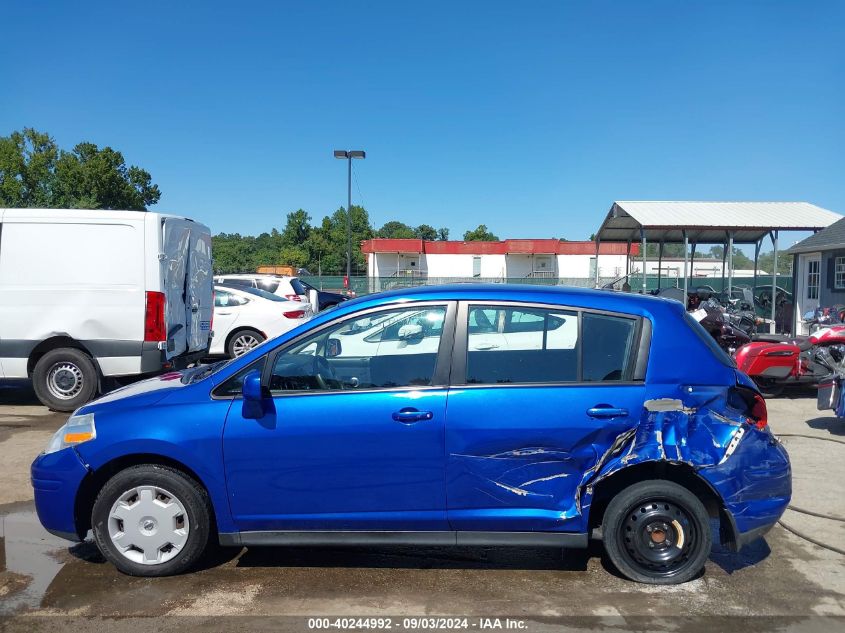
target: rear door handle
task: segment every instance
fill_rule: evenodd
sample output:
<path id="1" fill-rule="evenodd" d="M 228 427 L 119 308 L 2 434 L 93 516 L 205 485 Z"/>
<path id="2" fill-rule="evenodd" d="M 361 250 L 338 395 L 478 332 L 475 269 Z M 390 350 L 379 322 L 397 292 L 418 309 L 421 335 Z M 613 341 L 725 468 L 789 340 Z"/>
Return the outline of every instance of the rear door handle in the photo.
<path id="1" fill-rule="evenodd" d="M 406 424 L 412 423 L 425 420 L 429 420 L 433 418 L 433 413 L 429 411 L 420 411 L 414 408 L 404 408 L 399 411 L 392 414 L 393 420 Z"/>
<path id="2" fill-rule="evenodd" d="M 587 410 L 586 412 L 589 417 L 596 418 L 604 418 L 623 417 L 628 415 L 628 410 L 624 408 L 619 408 L 602 405 L 598 405 Z"/>

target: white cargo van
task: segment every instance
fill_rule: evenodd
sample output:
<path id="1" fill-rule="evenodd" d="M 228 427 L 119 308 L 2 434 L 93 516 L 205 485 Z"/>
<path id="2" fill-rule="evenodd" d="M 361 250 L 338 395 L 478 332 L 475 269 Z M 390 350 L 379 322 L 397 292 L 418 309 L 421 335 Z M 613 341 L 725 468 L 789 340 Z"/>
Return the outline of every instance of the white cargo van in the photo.
<path id="1" fill-rule="evenodd" d="M 0 378 L 31 378 L 40 402 L 58 411 L 72 411 L 101 392 L 109 378 L 151 373 L 183 366 L 208 353 L 213 308 L 210 231 L 206 226 L 185 218 L 148 212 L 95 210 L 33 209 L 0 209 Z"/>

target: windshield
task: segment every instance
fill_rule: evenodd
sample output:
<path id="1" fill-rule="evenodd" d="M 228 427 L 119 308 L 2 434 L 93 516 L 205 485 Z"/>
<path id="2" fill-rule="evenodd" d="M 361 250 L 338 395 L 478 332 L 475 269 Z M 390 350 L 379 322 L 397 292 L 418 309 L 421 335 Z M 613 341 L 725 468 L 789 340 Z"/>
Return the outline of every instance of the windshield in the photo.
<path id="1" fill-rule="evenodd" d="M 295 278 L 290 278 L 290 284 L 295 293 L 299 295 L 307 295 L 308 292 L 303 283 L 299 279 Z"/>

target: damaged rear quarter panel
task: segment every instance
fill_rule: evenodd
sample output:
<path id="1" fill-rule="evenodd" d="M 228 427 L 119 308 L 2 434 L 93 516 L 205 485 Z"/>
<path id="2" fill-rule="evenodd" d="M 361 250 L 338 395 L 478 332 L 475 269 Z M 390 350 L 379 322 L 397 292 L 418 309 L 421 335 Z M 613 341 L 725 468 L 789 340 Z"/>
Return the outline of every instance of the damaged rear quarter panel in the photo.
<path id="1" fill-rule="evenodd" d="M 584 481 L 581 504 L 585 514 L 591 503 L 596 484 L 629 466 L 646 462 L 661 462 L 689 465 L 718 494 L 724 507 L 730 514 L 739 533 L 772 524 L 779 518 L 789 501 L 791 494 L 791 473 L 787 454 L 768 429 L 760 430 L 749 424 L 745 415 L 727 403 L 728 388 L 682 387 L 683 399 L 654 399 L 645 402 L 641 421 L 627 447 L 609 459 Z"/>

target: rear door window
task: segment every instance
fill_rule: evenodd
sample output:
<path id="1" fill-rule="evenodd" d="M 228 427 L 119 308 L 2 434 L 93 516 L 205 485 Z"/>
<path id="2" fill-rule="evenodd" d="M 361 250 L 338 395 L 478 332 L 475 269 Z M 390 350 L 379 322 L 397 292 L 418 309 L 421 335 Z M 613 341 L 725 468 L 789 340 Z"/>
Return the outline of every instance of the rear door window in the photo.
<path id="1" fill-rule="evenodd" d="M 467 383 L 476 384 L 541 383 L 546 382 L 575 382 L 578 377 L 578 312 L 552 309 L 471 305 L 468 311 L 468 347 L 466 363 Z M 497 338 L 490 340 L 490 334 L 498 334 Z"/>
<path id="2" fill-rule="evenodd" d="M 488 305 L 469 305 L 467 313 L 466 383 L 471 384 L 521 384 L 630 381 L 632 377 L 639 318 L 563 309 L 532 307 L 512 307 Z"/>

